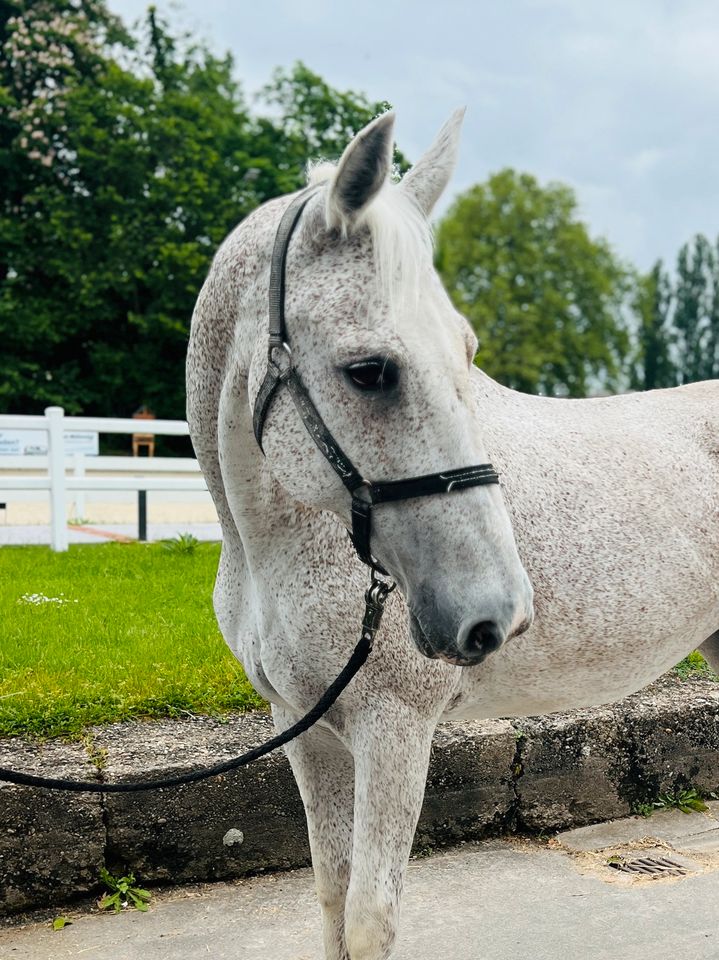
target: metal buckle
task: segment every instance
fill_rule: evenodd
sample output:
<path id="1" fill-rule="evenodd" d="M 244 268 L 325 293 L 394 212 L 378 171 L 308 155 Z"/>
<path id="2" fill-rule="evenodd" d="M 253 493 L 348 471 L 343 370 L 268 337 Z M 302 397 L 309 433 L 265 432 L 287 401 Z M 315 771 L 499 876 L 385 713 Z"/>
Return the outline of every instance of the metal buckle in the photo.
<path id="1" fill-rule="evenodd" d="M 373 562 L 370 571 L 370 586 L 368 589 L 367 594 L 382 600 L 383 603 L 389 594 L 395 590 L 397 585 L 390 577 L 383 568 L 378 565 L 373 557 Z"/>

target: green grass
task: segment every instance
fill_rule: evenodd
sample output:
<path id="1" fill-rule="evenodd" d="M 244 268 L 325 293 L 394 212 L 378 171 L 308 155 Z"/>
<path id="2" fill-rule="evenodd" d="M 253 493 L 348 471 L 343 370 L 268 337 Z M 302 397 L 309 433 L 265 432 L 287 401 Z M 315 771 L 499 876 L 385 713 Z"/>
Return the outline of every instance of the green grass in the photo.
<path id="1" fill-rule="evenodd" d="M 705 676 L 712 679 L 719 679 L 719 675 L 715 673 L 703 657 L 699 651 L 694 651 L 685 658 L 675 667 L 675 671 L 681 679 L 685 680 L 693 676 Z"/>
<path id="2" fill-rule="evenodd" d="M 174 717 L 197 713 L 214 715 L 256 708 L 263 705 L 221 637 L 212 609 L 211 594 L 219 557 L 218 544 L 199 544 L 190 552 L 168 550 L 162 544 L 114 544 L 71 546 L 67 553 L 56 554 L 43 547 L 1 547 L 0 552 L 0 736 L 21 735 L 78 738 L 88 726 L 133 718 Z M 20 598 L 35 594 L 66 601 L 29 603 Z"/>
<path id="3" fill-rule="evenodd" d="M 0 547 L 0 736 L 24 736 L 80 738 L 88 726 L 135 718 L 177 717 L 192 714 L 221 715 L 265 706 L 221 638 L 210 602 L 219 556 L 219 545 L 176 540 L 165 544 L 115 544 L 72 546 L 67 553 L 56 554 L 43 547 Z M 692 653 L 676 669 L 682 678 L 699 674 L 714 676 L 699 653 Z M 21 597 L 36 594 L 64 602 L 23 603 Z"/>

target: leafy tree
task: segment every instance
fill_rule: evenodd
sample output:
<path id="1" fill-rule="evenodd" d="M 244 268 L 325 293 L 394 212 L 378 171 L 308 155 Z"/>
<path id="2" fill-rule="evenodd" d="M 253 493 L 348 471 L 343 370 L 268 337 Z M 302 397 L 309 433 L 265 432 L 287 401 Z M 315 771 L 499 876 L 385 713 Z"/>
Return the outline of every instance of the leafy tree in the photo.
<path id="1" fill-rule="evenodd" d="M 168 42 L 162 75 L 147 70 L 149 57 L 158 66 L 162 29 L 151 15 L 150 57 L 126 41 L 122 53 L 126 66 L 107 53 L 103 20 L 82 15 L 64 15 L 47 16 L 48 31 L 69 30 L 67 23 L 75 23 L 78 42 L 63 66 L 62 93 L 11 145 L 29 167 L 18 199 L 16 228 L 7 246 L 12 276 L 0 304 L 0 320 L 7 347 L 6 361 L 16 373 L 3 387 L 16 405 L 27 410 L 54 401 L 73 412 L 128 413 L 143 400 L 164 415 L 181 415 L 183 409 L 182 362 L 191 305 L 214 247 L 231 224 L 256 204 L 256 196 L 244 197 L 241 173 L 251 148 L 251 130 L 230 74 L 231 64 L 194 48 L 177 55 Z M 41 56 L 44 46 L 52 52 L 55 43 L 46 40 L 34 14 L 32 32 L 23 17 L 17 19 L 11 43 L 22 43 L 42 73 L 34 82 L 35 88 L 57 90 L 57 69 Z"/>
<path id="2" fill-rule="evenodd" d="M 193 304 L 217 245 L 232 226 L 265 200 L 300 186 L 308 152 L 337 156 L 345 144 L 347 125 L 364 125 L 381 107 L 353 94 L 334 91 L 300 64 L 289 74 L 277 74 L 267 93 L 280 117 L 259 118 L 250 113 L 234 74 L 232 58 L 214 56 L 200 43 L 173 34 L 152 8 L 140 36 L 132 38 L 101 0 L 0 0 L 0 284 L 0 409 L 36 413 L 49 403 L 62 404 L 69 412 L 119 416 L 147 403 L 159 416 L 184 417 L 184 356 Z M 334 101 L 343 120 L 326 130 Z"/>
<path id="3" fill-rule="evenodd" d="M 683 245 L 678 255 L 675 290 L 675 308 L 673 322 L 678 334 L 679 348 L 679 363 L 681 382 L 686 383 L 707 379 L 719 376 L 719 250 L 715 251 L 705 236 L 698 234 L 691 243 Z"/>
<path id="4" fill-rule="evenodd" d="M 574 192 L 560 184 L 540 185 L 534 177 L 507 168 L 459 196 L 437 230 L 437 266 L 457 308 L 470 320 L 480 340 L 478 362 L 489 374 L 509 386 L 526 391 L 583 397 L 590 386 L 617 384 L 630 343 L 621 312 L 628 285 L 628 274 L 604 241 L 592 239 L 578 216 Z"/>
<path id="5" fill-rule="evenodd" d="M 710 378 L 719 378 L 719 236 L 716 241 L 713 253 L 713 267 L 711 285 L 711 304 L 709 312 L 709 335 L 707 339 L 707 352 L 712 365 L 708 368 Z"/>
<path id="6" fill-rule="evenodd" d="M 45 301 L 52 302 L 56 292 L 48 275 L 53 273 L 52 261 L 57 258 L 59 244 L 44 245 L 47 229 L 43 199 L 56 188 L 70 195 L 75 189 L 72 181 L 73 153 L 67 148 L 66 99 L 69 90 L 81 83 L 93 83 L 100 62 L 99 45 L 117 41 L 123 35 L 118 23 L 98 0 L 80 0 L 74 3 L 57 0 L 0 0 L 0 334 L 4 347 L 0 364 L 0 402 L 6 408 L 17 396 L 19 410 L 30 386 L 33 397 L 32 410 L 57 399 L 50 383 L 53 375 L 41 356 L 57 342 L 55 327 L 43 306 Z"/>
<path id="7" fill-rule="evenodd" d="M 280 116 L 272 130 L 279 128 L 286 143 L 287 156 L 282 159 L 296 170 L 305 167 L 309 160 L 323 159 L 336 160 L 354 135 L 372 119 L 392 107 L 387 101 L 370 101 L 364 94 L 353 91 L 340 92 L 331 88 L 320 76 L 298 61 L 290 70 L 278 68 L 274 71 L 271 81 L 264 87 L 261 96 L 265 103 L 279 110 Z M 395 164 L 399 173 L 408 169 L 409 163 L 399 150 L 395 150 Z"/>
<path id="8" fill-rule="evenodd" d="M 632 373 L 632 387 L 645 390 L 674 386 L 676 382 L 677 372 L 671 357 L 671 350 L 676 337 L 671 322 L 670 312 L 672 297 L 671 281 L 661 262 L 657 261 L 649 274 L 638 277 L 633 306 L 639 320 L 637 352 L 637 364 Z"/>

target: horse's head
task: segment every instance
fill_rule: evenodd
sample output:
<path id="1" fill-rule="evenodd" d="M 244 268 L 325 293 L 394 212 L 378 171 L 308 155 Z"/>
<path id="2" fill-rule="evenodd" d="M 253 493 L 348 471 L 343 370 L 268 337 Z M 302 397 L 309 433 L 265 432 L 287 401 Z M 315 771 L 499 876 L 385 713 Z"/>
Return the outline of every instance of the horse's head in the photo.
<path id="1" fill-rule="evenodd" d="M 285 297 L 286 326 L 295 366 L 325 425 L 362 475 L 375 483 L 445 471 L 489 460 L 470 389 L 470 371 L 477 344 L 468 323 L 455 311 L 434 270 L 428 216 L 453 170 L 462 112 L 457 112 L 443 128 L 433 146 L 398 185 L 390 182 L 393 116 L 386 113 L 364 129 L 349 145 L 337 166 L 316 168 L 310 180 L 319 185 L 304 211 L 288 248 Z M 422 653 L 461 665 L 476 664 L 531 621 L 532 591 L 518 554 L 499 486 L 477 486 L 452 495 L 437 495 L 377 505 L 372 515 L 372 552 L 397 581 L 409 603 L 412 637 Z M 308 434 L 286 390 L 278 390 L 267 415 L 263 443 L 269 466 L 282 485 L 302 503 L 334 512 L 350 525 L 350 495 Z M 266 365 L 266 315 L 260 321 L 251 369 L 250 396 L 255 399 Z"/>

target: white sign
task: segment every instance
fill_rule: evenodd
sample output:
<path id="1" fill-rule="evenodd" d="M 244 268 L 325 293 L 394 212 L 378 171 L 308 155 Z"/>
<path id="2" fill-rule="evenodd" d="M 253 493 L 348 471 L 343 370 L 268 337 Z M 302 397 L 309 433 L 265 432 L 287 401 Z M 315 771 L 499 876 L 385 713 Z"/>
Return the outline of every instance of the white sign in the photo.
<path id="1" fill-rule="evenodd" d="M 48 436 L 46 430 L 5 429 L 0 431 L 0 456 L 47 455 L 48 451 Z M 65 454 L 70 455 L 80 453 L 91 456 L 97 456 L 99 452 L 99 436 L 97 432 L 85 431 L 64 431 Z"/>

